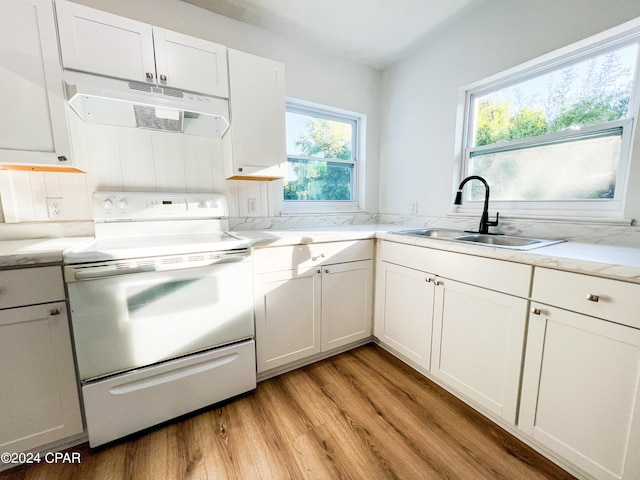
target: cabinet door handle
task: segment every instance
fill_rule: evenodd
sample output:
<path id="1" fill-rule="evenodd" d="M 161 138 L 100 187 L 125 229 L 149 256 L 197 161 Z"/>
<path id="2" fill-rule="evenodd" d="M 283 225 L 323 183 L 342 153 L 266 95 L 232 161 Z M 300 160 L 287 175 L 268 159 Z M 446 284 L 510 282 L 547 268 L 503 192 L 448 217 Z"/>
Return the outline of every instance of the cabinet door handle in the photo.
<path id="1" fill-rule="evenodd" d="M 152 80 L 154 78 L 154 74 L 150 72 L 146 72 L 146 77 L 148 80 Z"/>
<path id="2" fill-rule="evenodd" d="M 438 286 L 443 286 L 444 284 L 445 283 L 439 280 L 435 280 L 435 285 Z"/>
<path id="3" fill-rule="evenodd" d="M 316 261 L 321 258 L 324 258 L 325 256 L 323 252 L 322 254 L 315 256 L 311 257 L 312 261 Z"/>
<path id="4" fill-rule="evenodd" d="M 429 283 L 433 282 L 433 279 L 429 277 L 426 277 L 425 280 L 428 284 Z"/>
<path id="5" fill-rule="evenodd" d="M 595 302 L 599 302 L 599 296 L 597 295 L 592 294 L 588 294 L 586 298 L 589 301 Z"/>
<path id="6" fill-rule="evenodd" d="M 531 308 L 531 313 L 535 315 L 540 315 L 542 313 L 540 309 L 533 307 L 535 308 Z"/>
<path id="7" fill-rule="evenodd" d="M 318 269 L 317 272 L 319 275 L 321 273 L 321 269 Z"/>
<path id="8" fill-rule="evenodd" d="M 60 309 L 56 308 L 49 310 L 49 315 L 52 316 L 60 315 Z"/>
<path id="9" fill-rule="evenodd" d="M 167 76 L 165 75 L 160 75 L 159 77 L 161 81 L 166 82 L 167 80 Z"/>
<path id="10" fill-rule="evenodd" d="M 330 273 L 330 270 L 329 269 L 325 269 L 325 273 Z"/>

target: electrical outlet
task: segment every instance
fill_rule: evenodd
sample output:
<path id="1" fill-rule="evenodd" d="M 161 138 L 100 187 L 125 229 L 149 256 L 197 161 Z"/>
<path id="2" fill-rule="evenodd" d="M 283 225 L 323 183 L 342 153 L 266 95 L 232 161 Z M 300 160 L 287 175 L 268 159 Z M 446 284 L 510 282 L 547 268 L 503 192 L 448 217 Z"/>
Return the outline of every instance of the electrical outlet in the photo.
<path id="1" fill-rule="evenodd" d="M 257 199 L 255 198 L 248 198 L 248 213 L 256 213 L 257 211 Z"/>
<path id="2" fill-rule="evenodd" d="M 48 214 L 50 219 L 62 218 L 64 210 L 64 205 L 63 198 L 59 197 L 49 197 L 45 200 L 47 200 Z"/>
<path id="3" fill-rule="evenodd" d="M 418 210 L 418 202 L 417 200 L 413 202 L 412 201 L 410 208 L 410 213 L 413 214 L 417 214 Z"/>

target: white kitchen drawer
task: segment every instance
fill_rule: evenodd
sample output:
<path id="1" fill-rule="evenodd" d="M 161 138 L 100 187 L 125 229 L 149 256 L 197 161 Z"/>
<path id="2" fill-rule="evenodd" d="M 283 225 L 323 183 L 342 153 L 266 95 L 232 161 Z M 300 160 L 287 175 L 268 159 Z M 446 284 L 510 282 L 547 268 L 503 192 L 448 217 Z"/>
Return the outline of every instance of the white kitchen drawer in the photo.
<path id="1" fill-rule="evenodd" d="M 446 278 L 521 297 L 529 297 L 532 266 L 521 264 L 423 247 L 386 241 L 380 241 L 378 252 L 380 260 L 429 273 L 439 277 Z"/>
<path id="2" fill-rule="evenodd" d="M 291 270 L 296 270 L 300 273 L 305 270 L 316 266 L 350 262 L 355 261 L 368 260 L 373 258 L 373 240 L 359 240 L 357 241 L 347 241 L 275 247 L 257 248 L 253 251 L 254 274 Z"/>
<path id="3" fill-rule="evenodd" d="M 640 328 L 640 284 L 637 284 L 544 268 L 535 268 L 532 297 L 535 301 L 596 317 L 637 328 Z"/>
<path id="4" fill-rule="evenodd" d="M 0 271 L 0 309 L 65 300 L 65 295 L 61 268 L 57 266 L 25 268 Z"/>
<path id="5" fill-rule="evenodd" d="M 90 446 L 94 447 L 149 427 L 251 390 L 256 387 L 255 342 L 252 340 L 245 342 L 187 357 L 84 385 L 82 389 Z"/>

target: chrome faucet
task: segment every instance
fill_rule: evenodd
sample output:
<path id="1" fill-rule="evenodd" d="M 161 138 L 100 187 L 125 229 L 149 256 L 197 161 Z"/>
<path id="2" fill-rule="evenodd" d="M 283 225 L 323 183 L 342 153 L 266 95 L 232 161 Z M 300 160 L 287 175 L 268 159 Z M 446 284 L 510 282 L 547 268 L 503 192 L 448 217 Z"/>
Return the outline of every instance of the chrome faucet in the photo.
<path id="1" fill-rule="evenodd" d="M 484 206 L 479 226 L 479 233 L 484 234 L 488 234 L 488 226 L 497 226 L 499 222 L 499 213 L 496 213 L 496 217 L 495 221 L 489 221 L 488 208 L 489 202 L 490 188 L 486 180 L 482 177 L 474 175 L 465 178 L 460 184 L 457 191 L 454 203 L 454 205 L 462 205 L 462 189 L 466 183 L 472 180 L 478 180 L 483 183 L 485 190 Z"/>

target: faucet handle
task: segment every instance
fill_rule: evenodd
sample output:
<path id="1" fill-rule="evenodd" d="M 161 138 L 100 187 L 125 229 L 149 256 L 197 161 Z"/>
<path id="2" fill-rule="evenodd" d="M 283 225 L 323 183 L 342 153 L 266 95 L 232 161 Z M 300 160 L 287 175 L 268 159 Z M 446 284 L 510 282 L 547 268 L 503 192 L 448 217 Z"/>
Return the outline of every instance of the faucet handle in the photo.
<path id="1" fill-rule="evenodd" d="M 499 212 L 497 212 L 496 215 L 495 221 L 489 221 L 487 217 L 486 225 L 489 226 L 498 226 L 499 222 Z"/>

